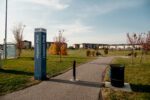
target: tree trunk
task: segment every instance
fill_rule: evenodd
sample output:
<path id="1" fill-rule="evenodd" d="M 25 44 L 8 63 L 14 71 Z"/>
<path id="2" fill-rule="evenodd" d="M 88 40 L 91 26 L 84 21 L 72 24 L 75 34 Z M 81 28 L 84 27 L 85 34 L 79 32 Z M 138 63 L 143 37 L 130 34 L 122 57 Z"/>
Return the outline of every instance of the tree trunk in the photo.
<path id="1" fill-rule="evenodd" d="M 61 46 L 59 49 L 60 61 L 61 63 Z"/>
<path id="2" fill-rule="evenodd" d="M 144 53 L 142 49 L 142 52 L 140 60 L 140 64 L 141 64 L 143 60 L 143 57 Z"/>
<path id="3" fill-rule="evenodd" d="M 134 62 L 134 49 L 132 49 L 132 54 L 131 52 L 132 58 L 131 62 L 133 66 Z"/>
<path id="4" fill-rule="evenodd" d="M 61 51 L 60 53 L 60 63 L 61 61 Z"/>
<path id="5" fill-rule="evenodd" d="M 21 51 L 23 50 L 19 49 L 18 50 L 18 57 L 22 56 L 21 55 Z"/>

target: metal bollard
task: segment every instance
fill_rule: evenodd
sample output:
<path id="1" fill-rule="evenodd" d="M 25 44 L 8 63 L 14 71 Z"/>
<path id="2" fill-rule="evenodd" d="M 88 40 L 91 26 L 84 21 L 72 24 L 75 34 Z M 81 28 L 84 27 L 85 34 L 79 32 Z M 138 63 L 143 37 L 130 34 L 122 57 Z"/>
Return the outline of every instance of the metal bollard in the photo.
<path id="1" fill-rule="evenodd" d="M 73 64 L 73 79 L 76 80 L 76 61 L 74 59 Z"/>

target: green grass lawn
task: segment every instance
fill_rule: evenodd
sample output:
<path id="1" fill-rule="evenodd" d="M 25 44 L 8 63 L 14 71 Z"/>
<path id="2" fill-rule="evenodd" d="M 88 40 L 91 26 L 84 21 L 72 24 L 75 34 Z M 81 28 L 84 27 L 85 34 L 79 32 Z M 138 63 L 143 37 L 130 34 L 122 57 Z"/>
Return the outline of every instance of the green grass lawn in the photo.
<path id="1" fill-rule="evenodd" d="M 108 100 L 150 100 L 150 55 L 148 55 L 144 57 L 143 62 L 144 63 L 140 64 L 140 57 L 135 58 L 134 60 L 134 64 L 132 66 L 131 62 L 131 58 L 118 58 L 113 61 L 113 63 L 124 64 L 125 64 L 125 82 L 127 82 L 131 84 L 131 89 L 132 87 L 133 92 L 129 92 L 117 91 L 110 89 L 106 88 L 102 89 L 104 96 L 105 99 Z M 108 80 L 108 74 L 106 74 L 106 76 L 105 80 Z"/>
<path id="2" fill-rule="evenodd" d="M 41 81 L 38 81 L 34 80 L 33 75 L 34 77 L 34 59 L 33 61 L 34 51 L 32 50 L 24 50 L 22 53 L 21 57 L 19 59 L 15 59 L 7 60 L 2 61 L 3 65 L 2 69 L 0 69 L 0 95 L 1 95 L 14 91 L 19 90 L 32 85 L 35 84 L 39 83 Z M 72 67 L 72 64 L 75 59 L 78 65 L 89 61 L 95 59 L 95 57 L 86 57 L 86 51 L 84 50 L 68 50 L 68 55 L 66 56 L 62 56 L 62 62 L 59 62 L 59 56 L 57 55 L 47 55 L 47 75 L 50 77 L 57 75 L 67 70 Z"/>

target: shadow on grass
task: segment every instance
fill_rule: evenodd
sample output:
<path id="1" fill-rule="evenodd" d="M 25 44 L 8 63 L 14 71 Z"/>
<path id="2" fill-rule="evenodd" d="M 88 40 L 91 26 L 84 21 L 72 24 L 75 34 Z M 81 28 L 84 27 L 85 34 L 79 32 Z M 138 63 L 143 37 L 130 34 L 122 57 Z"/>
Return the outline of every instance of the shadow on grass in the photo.
<path id="1" fill-rule="evenodd" d="M 62 61 L 56 60 L 47 60 L 47 62 L 58 63 L 56 64 L 61 63 L 59 64 L 63 63 L 67 63 L 65 62 L 69 63 L 68 62 L 73 64 L 73 61 L 75 60 L 60 60 Z M 76 63 L 86 63 L 88 62 L 80 61 L 76 60 Z"/>
<path id="2" fill-rule="evenodd" d="M 87 59 L 96 58 L 96 56 L 94 57 L 88 57 L 84 56 L 86 57 L 73 56 L 63 56 L 60 58 L 65 59 L 67 58 L 72 59 Z M 48 56 L 48 58 L 59 58 L 59 56 L 55 56 L 51 57 L 52 56 Z"/>
<path id="3" fill-rule="evenodd" d="M 26 60 L 34 60 L 34 57 L 20 57 L 17 59 Z"/>
<path id="4" fill-rule="evenodd" d="M 141 92 L 146 93 L 150 93 L 150 85 L 146 85 L 138 84 L 131 84 L 132 90 L 135 92 Z"/>
<path id="5" fill-rule="evenodd" d="M 88 59 L 88 57 L 73 57 L 69 56 L 71 57 L 65 56 L 61 58 L 65 58 L 76 59 Z M 90 59 L 90 58 L 89 57 L 89 59 Z"/>
<path id="6" fill-rule="evenodd" d="M 104 84 L 96 82 L 95 82 L 81 81 L 81 80 L 73 82 L 73 81 L 66 80 L 58 79 L 52 79 L 48 80 L 51 82 L 55 82 L 69 84 L 73 84 L 83 86 L 92 87 L 99 88 L 103 86 L 104 86 Z"/>
<path id="7" fill-rule="evenodd" d="M 33 76 L 35 74 L 31 72 L 18 71 L 14 70 L 10 70 L 0 69 L 0 73 L 6 73 L 10 74 L 23 75 Z"/>

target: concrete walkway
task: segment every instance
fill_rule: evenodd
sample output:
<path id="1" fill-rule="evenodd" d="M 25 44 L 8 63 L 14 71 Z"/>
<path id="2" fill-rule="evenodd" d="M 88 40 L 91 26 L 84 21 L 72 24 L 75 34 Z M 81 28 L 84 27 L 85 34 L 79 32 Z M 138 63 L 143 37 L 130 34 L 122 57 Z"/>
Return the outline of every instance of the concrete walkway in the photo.
<path id="1" fill-rule="evenodd" d="M 100 97 L 100 90 L 102 77 L 102 73 L 105 69 L 106 68 L 106 64 L 108 64 L 112 61 L 113 57 L 102 57 L 98 59 L 88 63 L 81 65 L 78 67 L 77 68 L 77 78 L 80 80 L 77 82 L 71 82 L 70 80 L 72 77 L 72 70 L 69 71 L 65 73 L 55 77 L 47 81 L 44 81 L 37 85 L 32 86 L 28 88 L 15 92 L 0 97 L 0 100 L 98 100 Z"/>

